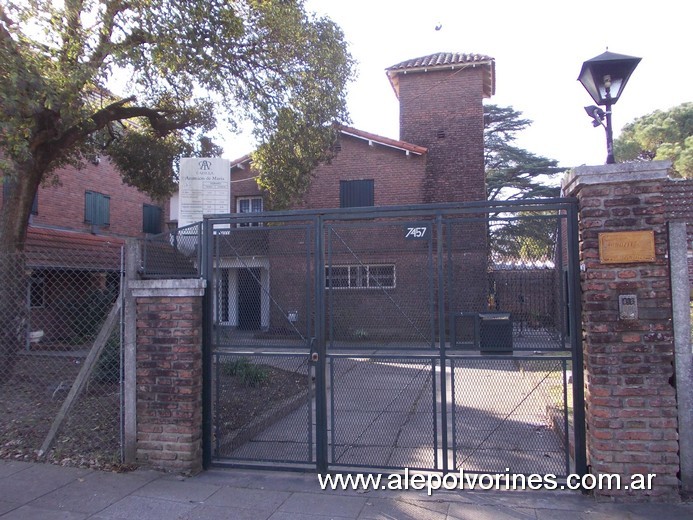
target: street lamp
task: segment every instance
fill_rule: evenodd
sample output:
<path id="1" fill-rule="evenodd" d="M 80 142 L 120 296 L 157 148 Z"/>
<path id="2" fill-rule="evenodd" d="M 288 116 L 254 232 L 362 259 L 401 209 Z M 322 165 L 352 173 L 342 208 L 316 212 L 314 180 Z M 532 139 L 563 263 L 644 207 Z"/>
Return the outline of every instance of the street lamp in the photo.
<path id="1" fill-rule="evenodd" d="M 641 60 L 641 58 L 612 53 L 607 51 L 583 63 L 578 79 L 588 92 L 597 105 L 605 105 L 605 110 L 593 105 L 584 108 L 588 115 L 593 118 L 593 126 L 604 126 L 606 131 L 607 147 L 607 164 L 615 163 L 613 151 L 613 136 L 611 120 L 611 106 L 617 102 L 629 78 Z"/>

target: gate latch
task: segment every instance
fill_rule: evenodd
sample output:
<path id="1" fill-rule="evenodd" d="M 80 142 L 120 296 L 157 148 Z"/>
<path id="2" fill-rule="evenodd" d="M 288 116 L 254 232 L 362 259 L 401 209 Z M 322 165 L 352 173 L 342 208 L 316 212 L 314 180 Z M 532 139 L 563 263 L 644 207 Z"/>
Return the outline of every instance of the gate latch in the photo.
<path id="1" fill-rule="evenodd" d="M 315 337 L 312 337 L 310 341 L 310 360 L 313 364 L 314 363 L 318 362 L 319 358 L 319 354 L 318 353 L 315 349 Z"/>

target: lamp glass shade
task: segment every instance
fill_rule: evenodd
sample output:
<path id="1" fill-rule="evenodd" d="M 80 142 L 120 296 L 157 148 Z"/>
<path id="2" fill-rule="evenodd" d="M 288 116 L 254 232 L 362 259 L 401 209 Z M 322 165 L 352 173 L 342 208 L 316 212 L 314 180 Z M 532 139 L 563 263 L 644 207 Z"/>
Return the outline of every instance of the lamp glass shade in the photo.
<path id="1" fill-rule="evenodd" d="M 640 62 L 641 58 L 618 54 L 607 51 L 602 54 L 584 62 L 578 79 L 598 105 L 615 104 L 619 98 L 630 76 Z M 605 81 L 607 75 L 611 82 L 608 101 Z"/>

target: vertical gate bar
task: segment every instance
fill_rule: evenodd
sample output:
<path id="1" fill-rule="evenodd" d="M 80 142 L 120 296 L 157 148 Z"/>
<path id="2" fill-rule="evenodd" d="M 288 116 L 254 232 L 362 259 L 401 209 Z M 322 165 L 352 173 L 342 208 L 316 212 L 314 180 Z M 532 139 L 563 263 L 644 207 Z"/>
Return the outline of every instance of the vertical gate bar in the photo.
<path id="1" fill-rule="evenodd" d="M 322 214 L 316 217 L 316 266 L 315 273 L 316 295 L 316 334 L 317 341 L 316 346 L 318 358 L 315 364 L 316 376 L 315 386 L 316 390 L 316 462 L 318 472 L 323 474 L 327 473 L 327 414 L 326 391 L 326 348 L 324 326 L 324 301 L 325 279 L 324 236 L 324 222 Z"/>
<path id="2" fill-rule="evenodd" d="M 564 434 L 565 465 L 566 475 L 570 475 L 570 439 L 568 411 L 568 395 L 567 360 L 561 360 L 563 372 L 563 394 L 564 428 L 565 436 Z"/>
<path id="3" fill-rule="evenodd" d="M 456 470 L 457 454 L 456 455 L 457 448 L 457 435 L 456 421 L 455 376 L 455 359 L 451 358 L 450 360 L 451 372 L 451 409 L 452 431 L 452 452 L 453 470 Z"/>
<path id="4" fill-rule="evenodd" d="M 565 349 L 566 333 L 566 321 L 569 310 L 568 306 L 567 289 L 565 286 L 563 270 L 563 244 L 564 240 L 563 233 L 563 217 L 560 210 L 558 212 L 558 222 L 556 252 L 557 264 L 558 287 L 560 291 L 560 296 L 559 309 L 561 349 Z"/>
<path id="5" fill-rule="evenodd" d="M 575 448 L 575 473 L 582 475 L 587 474 L 584 391 L 583 357 L 581 331 L 577 329 L 581 321 L 580 280 L 577 202 L 572 202 L 568 207 L 568 238 L 569 286 L 569 300 L 572 311 L 570 333 L 572 356 L 574 436 Z"/>
<path id="6" fill-rule="evenodd" d="M 311 330 L 314 325 L 310 323 L 311 316 L 315 319 L 311 302 L 311 278 L 310 274 L 312 249 L 311 242 L 311 225 L 306 223 L 305 246 L 306 259 L 305 304 L 305 317 L 306 323 L 304 331 L 306 337 L 308 341 L 308 355 L 310 356 L 313 347 L 311 337 L 315 337 Z M 307 375 L 307 383 L 309 391 L 308 396 L 310 405 L 308 407 L 308 444 L 308 462 L 314 462 L 313 437 L 313 418 L 312 403 L 315 393 L 312 387 L 312 379 L 310 365 Z"/>
<path id="7" fill-rule="evenodd" d="M 218 354 L 213 354 L 212 357 L 215 367 L 214 371 L 215 373 L 215 396 L 214 403 L 215 401 L 214 414 L 214 422 L 213 426 L 215 431 L 215 446 L 214 453 L 218 458 L 220 455 L 220 448 L 221 434 L 219 420 L 220 398 L 221 383 L 220 382 L 220 359 Z"/>
<path id="8" fill-rule="evenodd" d="M 438 277 L 438 308 L 440 371 L 441 375 L 440 387 L 441 391 L 441 418 L 443 465 L 443 471 L 448 472 L 447 407 L 446 361 L 445 330 L 445 306 L 444 293 L 445 289 L 443 268 L 444 264 L 443 259 L 443 226 L 442 215 L 439 211 L 436 216 L 437 232 L 437 255 Z"/>
<path id="9" fill-rule="evenodd" d="M 435 349 L 435 319 L 436 315 L 435 308 L 435 283 L 433 257 L 433 224 L 431 221 L 431 231 L 429 235 L 428 246 L 428 263 L 429 285 L 429 304 L 430 326 L 430 348 Z"/>
<path id="10" fill-rule="evenodd" d="M 213 284 L 212 269 L 212 259 L 213 239 L 212 226 L 208 220 L 203 220 L 203 227 L 204 240 L 197 243 L 199 248 L 202 252 L 202 261 L 200 267 L 201 272 L 207 284 L 203 300 L 203 323 L 202 368 L 203 385 L 202 389 L 203 403 L 203 423 L 202 427 L 203 439 L 203 466 L 206 470 L 210 467 L 212 458 L 212 415 L 211 411 L 212 401 L 212 388 L 211 384 L 212 368 L 212 326 L 213 312 L 212 289 Z"/>
<path id="11" fill-rule="evenodd" d="M 430 358 L 432 373 L 432 396 L 433 426 L 434 450 L 434 469 L 439 469 L 438 444 L 438 439 L 437 422 L 436 411 L 437 399 L 436 392 L 437 388 L 436 381 L 436 372 L 435 368 L 436 362 L 436 357 Z"/>
<path id="12" fill-rule="evenodd" d="M 331 429 L 331 462 L 336 463 L 336 453 L 335 430 L 335 413 L 334 390 L 334 374 L 335 370 L 334 365 L 334 358 L 330 358 L 329 362 L 330 370 L 330 405 L 331 423 L 330 421 Z"/>
<path id="13" fill-rule="evenodd" d="M 328 336 L 330 344 L 330 348 L 334 348 L 333 340 L 334 336 L 333 323 L 333 278 L 332 255 L 332 243 L 331 228 L 328 227 L 327 248 L 327 264 L 322 267 L 322 270 L 329 269 L 329 278 L 330 280 L 329 287 L 325 287 L 328 296 L 327 309 L 327 317 L 329 330 L 328 332 Z"/>

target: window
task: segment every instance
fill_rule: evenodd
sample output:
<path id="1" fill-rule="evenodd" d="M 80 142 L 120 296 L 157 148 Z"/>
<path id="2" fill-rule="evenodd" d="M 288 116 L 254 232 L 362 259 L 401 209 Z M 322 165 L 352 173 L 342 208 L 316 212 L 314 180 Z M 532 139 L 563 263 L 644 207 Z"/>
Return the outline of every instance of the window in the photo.
<path id="1" fill-rule="evenodd" d="M 14 182 L 8 179 L 3 182 L 3 203 L 9 198 L 10 191 L 14 184 Z M 33 215 L 38 215 L 38 191 L 34 197 L 32 204 L 31 213 Z"/>
<path id="2" fill-rule="evenodd" d="M 85 222 L 97 226 L 110 226 L 110 196 L 95 192 L 87 191 L 85 193 Z"/>
<path id="3" fill-rule="evenodd" d="M 32 275 L 30 279 L 30 291 L 29 295 L 30 305 L 31 308 L 40 308 L 44 306 L 45 288 L 44 279 L 42 276 Z"/>
<path id="4" fill-rule="evenodd" d="M 143 208 L 143 233 L 158 234 L 162 232 L 162 227 L 161 223 L 162 217 L 162 208 L 144 203 Z"/>
<path id="5" fill-rule="evenodd" d="M 262 197 L 239 197 L 237 200 L 237 213 L 254 213 L 263 211 L 263 201 Z M 262 222 L 247 222 L 238 224 L 238 227 L 261 226 Z"/>
<path id="6" fill-rule="evenodd" d="M 388 265 L 345 265 L 326 267 L 325 272 L 326 288 L 343 289 L 374 289 L 395 288 L 395 266 L 391 264 Z"/>
<path id="7" fill-rule="evenodd" d="M 368 179 L 366 180 L 340 181 L 340 207 L 344 208 L 355 207 L 374 206 L 374 179 Z"/>

